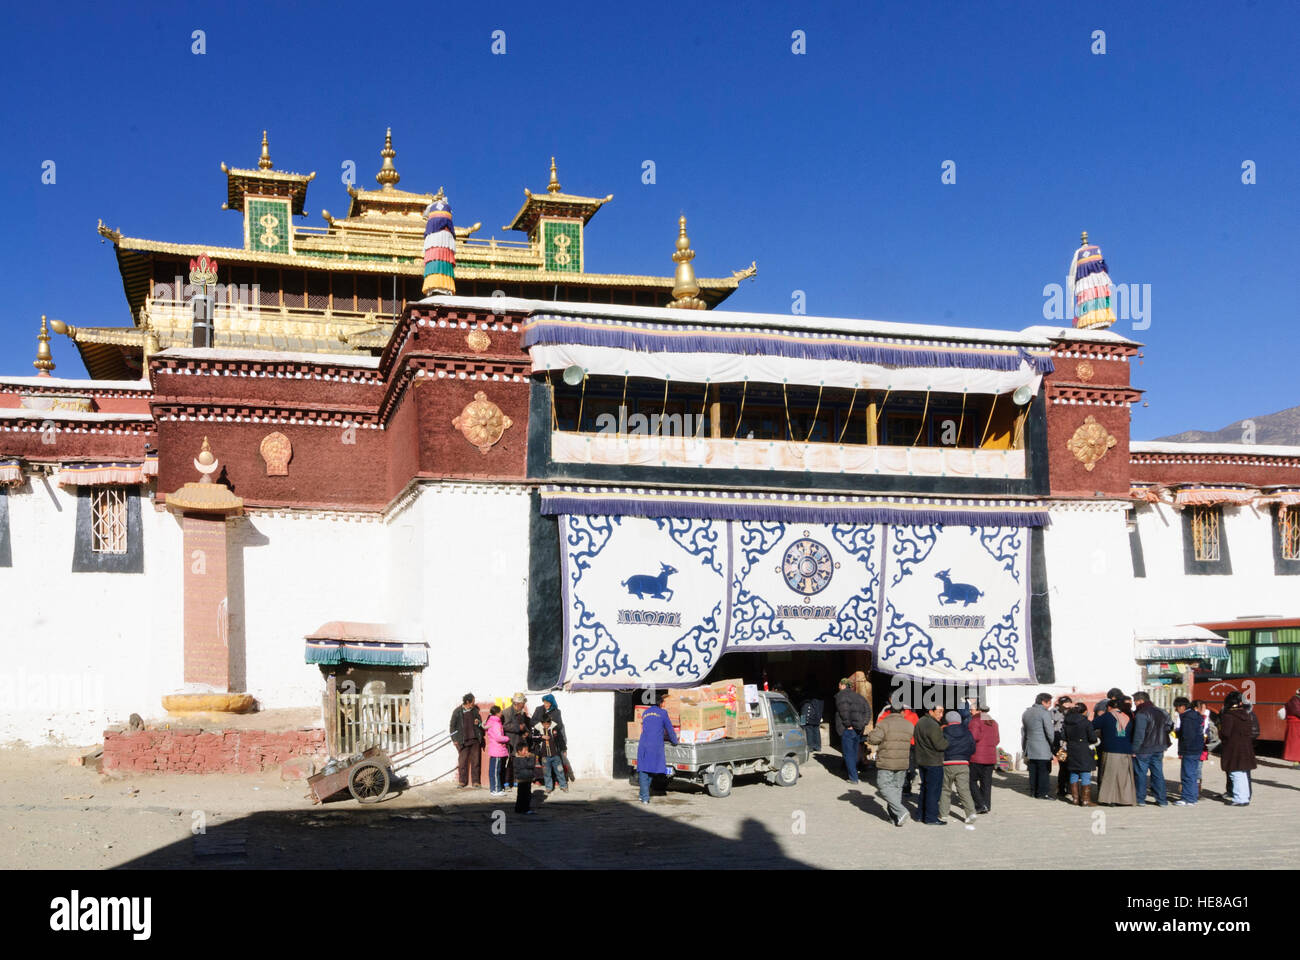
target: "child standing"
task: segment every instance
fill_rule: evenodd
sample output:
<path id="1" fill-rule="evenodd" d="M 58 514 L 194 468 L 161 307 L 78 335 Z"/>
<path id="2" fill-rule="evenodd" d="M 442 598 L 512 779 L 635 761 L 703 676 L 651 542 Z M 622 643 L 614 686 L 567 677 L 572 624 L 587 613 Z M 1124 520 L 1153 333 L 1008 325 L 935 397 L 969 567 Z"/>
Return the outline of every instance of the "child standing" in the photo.
<path id="1" fill-rule="evenodd" d="M 489 765 L 489 780 L 491 796 L 496 797 L 505 796 L 503 781 L 506 761 L 509 755 L 508 746 L 508 738 L 504 733 L 500 706 L 494 704 L 491 708 L 486 728 Z"/>
<path id="2" fill-rule="evenodd" d="M 527 815 L 535 815 L 535 811 L 530 810 L 532 788 L 535 771 L 535 759 L 529 748 L 527 740 L 521 740 L 514 756 L 514 775 L 517 786 L 517 797 L 515 807 L 515 812 Z"/>

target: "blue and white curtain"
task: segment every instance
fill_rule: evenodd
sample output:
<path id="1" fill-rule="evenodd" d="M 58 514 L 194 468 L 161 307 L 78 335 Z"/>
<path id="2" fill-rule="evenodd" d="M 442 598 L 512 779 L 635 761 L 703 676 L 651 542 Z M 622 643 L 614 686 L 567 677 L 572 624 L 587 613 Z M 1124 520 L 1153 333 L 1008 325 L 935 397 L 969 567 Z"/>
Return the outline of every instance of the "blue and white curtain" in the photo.
<path id="1" fill-rule="evenodd" d="M 564 588 L 565 656 L 561 681 L 577 689 L 692 685 L 702 681 L 725 652 L 815 649 L 869 649 L 881 670 L 921 679 L 990 684 L 1034 680 L 1029 624 L 1029 523 L 1038 520 L 1037 513 L 999 514 L 1005 523 L 790 522 L 762 516 L 734 519 L 700 516 L 642 516 L 626 513 L 559 513 Z"/>

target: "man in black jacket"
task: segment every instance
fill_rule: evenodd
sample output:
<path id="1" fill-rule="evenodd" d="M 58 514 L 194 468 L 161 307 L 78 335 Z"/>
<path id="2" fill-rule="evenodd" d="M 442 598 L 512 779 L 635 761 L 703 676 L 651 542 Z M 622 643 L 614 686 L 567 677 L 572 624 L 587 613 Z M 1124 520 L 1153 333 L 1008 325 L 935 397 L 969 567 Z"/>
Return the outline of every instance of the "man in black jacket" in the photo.
<path id="1" fill-rule="evenodd" d="M 481 715 L 472 692 L 463 696 L 461 705 L 453 711 L 449 727 L 449 733 L 458 750 L 458 763 L 459 789 L 472 785 L 476 789 L 481 787 L 481 754 L 484 738 Z"/>
<path id="2" fill-rule="evenodd" d="M 1178 715 L 1177 730 L 1179 745 L 1178 750 L 1181 761 L 1181 798 L 1174 803 L 1179 806 L 1195 805 L 1199 798 L 1199 783 L 1201 774 L 1202 754 L 1205 748 L 1204 719 L 1199 712 L 1191 708 L 1191 704 L 1187 697 L 1177 697 L 1173 704 Z"/>
<path id="3" fill-rule="evenodd" d="M 939 806 L 942 793 L 944 755 L 949 744 L 940 724 L 944 714 L 943 706 L 936 706 L 926 711 L 920 718 L 914 729 L 915 753 L 921 780 L 920 806 L 918 812 L 922 823 L 934 825 L 946 825 L 947 821 L 941 819 Z"/>
<path id="4" fill-rule="evenodd" d="M 1169 743 L 1168 731 L 1172 728 L 1168 716 L 1151 702 L 1149 694 L 1144 691 L 1137 691 L 1133 696 L 1135 711 L 1132 730 L 1134 754 L 1134 776 L 1137 806 L 1145 805 L 1148 782 L 1156 797 L 1156 805 L 1162 807 L 1168 805 L 1163 768 L 1163 754 Z"/>
<path id="5" fill-rule="evenodd" d="M 835 721 L 836 731 L 840 738 L 842 752 L 850 784 L 859 784 L 858 770 L 861 739 L 869 719 L 870 708 L 865 698 L 852 689 L 847 678 L 839 680 L 839 689 L 835 697 L 836 717 Z"/>

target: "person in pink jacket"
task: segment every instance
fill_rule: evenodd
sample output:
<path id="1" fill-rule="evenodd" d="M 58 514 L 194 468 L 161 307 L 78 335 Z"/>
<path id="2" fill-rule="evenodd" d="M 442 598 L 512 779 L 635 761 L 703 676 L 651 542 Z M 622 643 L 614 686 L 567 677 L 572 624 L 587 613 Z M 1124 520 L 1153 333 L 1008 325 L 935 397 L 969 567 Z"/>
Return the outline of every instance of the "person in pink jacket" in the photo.
<path id="1" fill-rule="evenodd" d="M 992 773 L 997 761 L 997 750 L 1000 736 L 997 722 L 992 718 L 987 709 L 967 701 L 972 715 L 968 726 L 975 744 L 975 750 L 970 760 L 970 780 L 977 814 L 988 814 L 991 808 Z"/>
<path id="2" fill-rule="evenodd" d="M 504 732 L 500 706 L 492 705 L 486 727 L 487 745 L 488 746 L 490 795 L 494 797 L 505 796 L 503 785 L 503 777 L 506 760 L 509 755 L 508 743 L 509 739 Z"/>

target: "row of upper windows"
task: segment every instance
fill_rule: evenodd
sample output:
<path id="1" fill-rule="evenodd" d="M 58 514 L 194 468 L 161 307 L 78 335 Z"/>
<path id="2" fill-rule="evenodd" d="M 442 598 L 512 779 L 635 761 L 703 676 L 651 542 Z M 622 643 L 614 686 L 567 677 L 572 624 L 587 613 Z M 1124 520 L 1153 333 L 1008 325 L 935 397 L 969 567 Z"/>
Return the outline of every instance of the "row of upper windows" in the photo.
<path id="1" fill-rule="evenodd" d="M 1182 512 L 1184 551 L 1184 572 L 1188 574 L 1228 574 L 1232 573 L 1229 547 L 1224 521 L 1224 507 L 1217 505 L 1189 505 Z M 1277 505 L 1272 509 L 1271 534 L 1275 572 L 1279 575 L 1300 574 L 1300 505 Z M 1135 526 L 1130 534 L 1136 576 L 1146 576 L 1140 536 Z"/>

